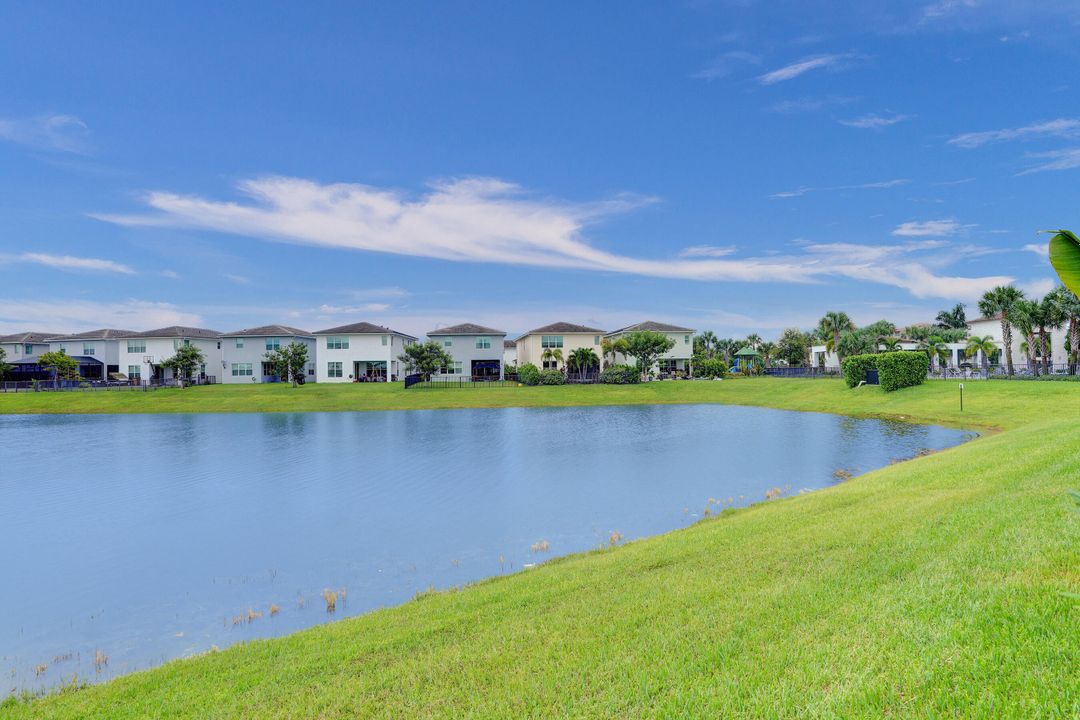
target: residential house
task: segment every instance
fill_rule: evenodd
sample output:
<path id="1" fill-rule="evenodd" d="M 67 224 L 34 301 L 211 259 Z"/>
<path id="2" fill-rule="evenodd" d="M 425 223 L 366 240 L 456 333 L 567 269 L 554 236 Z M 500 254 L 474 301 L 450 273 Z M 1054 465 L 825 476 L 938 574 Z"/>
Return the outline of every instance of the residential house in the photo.
<path id="1" fill-rule="evenodd" d="M 317 365 L 316 372 L 317 381 L 333 383 L 373 381 L 396 381 L 404 376 L 402 365 L 398 359 L 406 347 L 418 341 L 416 337 L 384 327 L 365 322 L 360 322 L 315 332 Z"/>
<path id="2" fill-rule="evenodd" d="M 503 365 L 504 373 L 515 373 L 518 365 L 516 343 L 511 340 L 503 340 Z"/>
<path id="3" fill-rule="evenodd" d="M 114 329 L 99 329 L 81 333 L 55 336 L 49 339 L 49 351 L 62 351 L 79 362 L 80 366 L 79 374 L 84 380 L 104 380 L 121 373 L 119 358 L 121 345 L 129 336 L 134 335 L 133 331 Z"/>
<path id="4" fill-rule="evenodd" d="M 495 380 L 504 379 L 503 355 L 506 332 L 472 323 L 465 323 L 428 332 L 427 336 L 429 340 L 439 343 L 445 352 L 451 356 L 452 362 L 437 375 L 432 380 L 447 379 Z"/>
<path id="5" fill-rule="evenodd" d="M 562 368 L 573 351 L 579 348 L 587 348 L 593 350 L 599 360 L 602 352 L 601 345 L 605 331 L 595 328 L 564 322 L 557 322 L 527 332 L 516 340 L 516 358 L 519 366 L 529 363 L 541 368 Z M 562 357 L 562 361 L 545 356 L 546 350 L 559 351 Z"/>
<path id="6" fill-rule="evenodd" d="M 989 358 L 989 365 L 1005 365 L 1003 335 L 1001 325 L 1001 315 L 997 315 L 977 318 L 967 323 L 970 336 L 980 337 L 990 336 L 998 347 L 998 351 Z M 1050 364 L 1062 365 L 1068 362 L 1068 354 L 1066 350 L 1067 326 L 1047 329 L 1047 344 Z M 1021 345 L 1028 340 L 1016 327 L 1012 326 L 1012 357 L 1014 369 L 1026 369 L 1029 365 L 1028 355 L 1022 351 Z M 1042 362 L 1042 353 L 1038 333 L 1036 333 L 1036 346 L 1034 350 L 1037 362 Z M 977 366 L 982 366 L 982 352 L 970 361 Z"/>
<path id="7" fill-rule="evenodd" d="M 226 333 L 221 336 L 221 382 L 227 384 L 251 384 L 257 382 L 275 382 L 287 380 L 279 377 L 270 363 L 266 361 L 266 354 L 295 342 L 308 346 L 308 360 L 305 372 L 305 380 L 316 381 L 316 341 L 314 335 L 305 330 L 283 325 L 268 325 Z"/>
<path id="8" fill-rule="evenodd" d="M 4 336 L 0 336 L 0 346 L 6 353 L 6 358 L 8 362 L 15 360 L 39 355 L 50 350 L 49 339 L 58 335 L 58 333 L 50 333 L 29 331 Z"/>
<path id="9" fill-rule="evenodd" d="M 665 375 L 683 374 L 692 377 L 693 336 L 695 332 L 693 329 L 652 321 L 645 321 L 605 334 L 606 339 L 614 341 L 640 331 L 650 331 L 664 334 L 674 342 L 673 347 L 659 358 L 654 370 Z M 633 364 L 633 359 L 617 354 L 615 359 L 616 363 Z"/>
<path id="10" fill-rule="evenodd" d="M 162 367 L 162 363 L 175 355 L 176 350 L 185 345 L 194 345 L 202 351 L 204 362 L 198 371 L 198 379 L 207 382 L 215 382 L 221 380 L 221 340 L 218 331 L 201 328 L 172 326 L 129 334 L 119 345 L 119 369 L 131 380 L 138 382 L 159 382 L 175 378 L 172 371 Z"/>

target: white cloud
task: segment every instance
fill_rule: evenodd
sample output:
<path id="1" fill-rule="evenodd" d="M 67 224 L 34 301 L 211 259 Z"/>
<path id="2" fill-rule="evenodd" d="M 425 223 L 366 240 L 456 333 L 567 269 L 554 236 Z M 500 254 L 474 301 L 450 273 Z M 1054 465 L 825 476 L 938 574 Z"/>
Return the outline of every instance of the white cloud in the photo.
<path id="1" fill-rule="evenodd" d="M 904 237 L 937 237 L 953 235 L 961 231 L 965 227 L 953 219 L 942 219 L 944 220 L 916 221 L 906 222 L 899 225 L 892 231 L 892 235 Z"/>
<path id="2" fill-rule="evenodd" d="M 780 101 L 768 106 L 770 111 L 782 114 L 791 114 L 815 112 L 829 106 L 840 105 L 852 102 L 852 98 L 837 96 L 830 96 L 826 97 L 816 98 L 811 97 Z"/>
<path id="3" fill-rule="evenodd" d="M 1031 252 L 1045 259 L 1049 259 L 1049 248 L 1047 243 L 1033 243 L 1031 244 L 1027 244 L 1022 247 L 1022 250 Z"/>
<path id="4" fill-rule="evenodd" d="M 977 8 L 979 5 L 979 0 L 938 0 L 923 7 L 922 20 L 924 22 L 935 20 L 951 15 L 961 10 Z"/>
<path id="5" fill-rule="evenodd" d="M 32 301 L 23 298 L 0 299 L 0 332 L 11 333 L 28 330 L 40 330 L 54 332 L 77 332 L 105 327 L 142 330 L 172 325 L 199 326 L 203 321 L 200 315 L 181 311 L 169 303 L 144 301 L 134 299 L 121 302 L 103 302 L 79 300 Z"/>
<path id="6" fill-rule="evenodd" d="M 964 133 L 948 140 L 949 144 L 968 149 L 979 147 L 989 143 L 1013 140 L 1025 140 L 1046 137 L 1075 137 L 1080 136 L 1080 119 L 1059 118 L 1051 121 L 1037 123 L 1017 128 L 1010 128 L 988 131 Z"/>
<path id="7" fill-rule="evenodd" d="M 1039 278 L 1017 283 L 1017 287 L 1023 291 L 1028 297 L 1037 298 L 1051 292 L 1058 285 L 1055 280 L 1048 278 Z"/>
<path id="8" fill-rule="evenodd" d="M 251 282 L 250 278 L 241 275 L 229 273 L 224 273 L 222 276 L 226 279 L 236 284 L 243 285 L 249 285 Z"/>
<path id="9" fill-rule="evenodd" d="M 690 76 L 694 78 L 710 80 L 719 79 L 732 74 L 739 65 L 746 64 L 758 65 L 761 61 L 760 57 L 752 53 L 744 51 L 729 51 L 714 60 L 701 70 Z"/>
<path id="10" fill-rule="evenodd" d="M 520 187 L 498 180 L 481 178 L 440 182 L 420 197 L 409 197 L 399 192 L 355 184 L 324 185 L 295 178 L 274 177 L 243 182 L 239 188 L 251 198 L 251 202 L 225 202 L 161 192 L 151 193 L 145 201 L 158 212 L 147 215 L 98 215 L 100 219 L 122 225 L 195 228 L 316 247 L 359 250 L 463 262 L 494 263 L 606 272 L 697 281 L 784 282 L 812 283 L 839 276 L 896 285 L 896 281 L 881 279 L 892 270 L 888 267 L 867 267 L 837 253 L 807 253 L 731 259 L 713 255 L 670 258 L 635 257 L 593 247 L 584 236 L 585 228 L 649 202 L 629 195 L 602 202 L 578 204 L 527 197 Z M 905 179 L 847 187 L 857 188 L 894 187 Z M 912 272 L 911 292 L 918 294 L 924 278 Z M 942 283 L 943 297 L 956 297 Z M 925 249 L 908 245 L 904 253 Z"/>
<path id="11" fill-rule="evenodd" d="M 86 258 L 67 255 L 54 255 L 45 253 L 25 252 L 20 254 L 0 256 L 0 263 L 20 263 L 35 264 L 67 271 L 107 272 L 123 274 L 135 274 L 134 270 L 128 266 L 111 260 L 95 258 Z"/>
<path id="12" fill-rule="evenodd" d="M 351 296 L 358 299 L 381 298 L 404 298 L 410 295 L 409 291 L 399 287 L 383 287 L 381 288 L 371 288 L 355 289 L 348 292 Z"/>
<path id="13" fill-rule="evenodd" d="M 761 75 L 758 79 L 764 85 L 770 85 L 790 80 L 816 69 L 833 68 L 839 67 L 845 60 L 849 59 L 851 55 L 831 54 L 823 54 L 804 58 L 796 62 Z"/>
<path id="14" fill-rule="evenodd" d="M 0 117 L 0 140 L 5 140 L 34 148 L 76 153 L 87 152 L 89 131 L 85 123 L 75 116 L 60 114 L 46 114 L 30 117 L 17 118 L 9 117 Z"/>
<path id="15" fill-rule="evenodd" d="M 911 118 L 913 116 L 902 114 L 895 114 L 887 116 L 871 113 L 849 120 L 839 120 L 840 124 L 861 129 L 879 129 L 897 124 Z"/>
<path id="16" fill-rule="evenodd" d="M 391 305 L 384 303 L 364 303 L 366 304 L 344 306 L 325 304 L 319 306 L 318 311 L 320 315 L 324 317 L 328 316 L 347 315 L 360 313 L 383 312 L 389 309 Z"/>
<path id="17" fill-rule="evenodd" d="M 1025 156 L 1032 159 L 1046 160 L 1048 162 L 1042 162 L 1019 173 L 1019 175 L 1025 175 L 1047 171 L 1056 171 L 1074 169 L 1080 167 L 1080 147 L 1039 153 L 1030 153 Z"/>
<path id="18" fill-rule="evenodd" d="M 804 186 L 791 191 L 779 192 L 769 196 L 774 199 L 786 199 L 800 197 L 812 192 L 857 190 L 868 189 L 886 189 L 900 186 L 908 184 L 911 180 L 903 179 L 891 179 L 893 180 L 864 183 L 863 184 L 819 187 L 810 187 Z"/>
<path id="19" fill-rule="evenodd" d="M 180 275 L 176 271 L 170 270 L 165 270 L 158 273 L 162 276 L 171 279 L 180 279 Z"/>
<path id="20" fill-rule="evenodd" d="M 685 248 L 679 253 L 679 257 L 683 258 L 706 257 L 722 257 L 734 254 L 738 249 L 734 246 L 722 246 L 698 245 Z"/>

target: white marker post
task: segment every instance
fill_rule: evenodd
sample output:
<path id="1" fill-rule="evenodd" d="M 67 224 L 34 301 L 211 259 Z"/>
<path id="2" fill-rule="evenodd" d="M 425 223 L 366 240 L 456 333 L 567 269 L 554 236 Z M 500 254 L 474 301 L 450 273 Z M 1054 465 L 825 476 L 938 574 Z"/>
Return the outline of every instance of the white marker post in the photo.
<path id="1" fill-rule="evenodd" d="M 960 411 L 963 412 L 963 393 L 964 387 L 963 383 L 959 383 L 960 399 Z"/>

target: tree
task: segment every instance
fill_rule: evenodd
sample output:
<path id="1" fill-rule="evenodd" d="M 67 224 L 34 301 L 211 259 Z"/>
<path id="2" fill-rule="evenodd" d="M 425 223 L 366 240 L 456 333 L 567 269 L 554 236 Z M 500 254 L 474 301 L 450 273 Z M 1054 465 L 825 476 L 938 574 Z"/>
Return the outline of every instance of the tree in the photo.
<path id="1" fill-rule="evenodd" d="M 755 333 L 754 333 L 747 336 L 746 340 L 746 344 L 754 350 L 758 350 L 762 340 L 761 336 Z"/>
<path id="2" fill-rule="evenodd" d="M 808 361 L 809 350 L 812 344 L 809 334 L 802 331 L 797 328 L 788 328 L 783 331 L 776 344 L 776 357 L 784 360 L 790 366 L 797 366 Z"/>
<path id="3" fill-rule="evenodd" d="M 64 349 L 57 351 L 44 352 L 38 359 L 38 365 L 52 372 L 54 382 L 56 379 L 72 380 L 79 380 L 80 378 L 78 371 L 79 367 L 78 362 L 69 356 Z"/>
<path id="4" fill-rule="evenodd" d="M 965 305 L 962 303 L 958 303 L 950 310 L 945 310 L 941 311 L 937 314 L 935 322 L 936 326 L 940 328 L 955 329 L 966 328 L 966 322 Z"/>
<path id="5" fill-rule="evenodd" d="M 652 331 L 635 331 L 626 336 L 626 356 L 635 358 L 639 372 L 644 377 L 656 362 L 660 356 L 674 348 L 675 341 L 664 333 Z"/>
<path id="6" fill-rule="evenodd" d="M 714 332 L 710 330 L 706 330 L 699 335 L 703 348 L 703 354 L 705 358 L 710 359 L 714 357 L 716 352 L 718 339 Z"/>
<path id="7" fill-rule="evenodd" d="M 541 359 L 545 362 L 549 362 L 554 361 L 555 365 L 555 369 L 558 369 L 559 364 L 563 362 L 564 357 L 561 349 L 557 348 L 554 349 L 550 348 L 546 348 L 541 355 Z"/>
<path id="8" fill-rule="evenodd" d="M 855 325 L 847 314 L 841 311 L 828 311 L 820 320 L 818 326 L 819 333 L 825 340 L 827 352 L 836 352 L 842 362 L 843 356 L 839 348 L 842 333 L 855 330 Z"/>
<path id="9" fill-rule="evenodd" d="M 1014 304 L 1011 314 L 1011 321 L 1017 328 L 1025 339 L 1025 343 L 1022 351 L 1027 355 L 1029 367 L 1035 376 L 1039 376 L 1039 366 L 1035 358 L 1035 354 L 1039 344 L 1034 336 L 1041 321 L 1041 310 L 1039 302 L 1023 299 Z"/>
<path id="10" fill-rule="evenodd" d="M 1051 365 L 1050 350 L 1048 346 L 1049 329 L 1060 327 L 1068 320 L 1068 314 L 1051 291 L 1039 303 L 1039 310 L 1038 325 L 1040 349 L 1044 374 L 1049 375 L 1052 370 Z"/>
<path id="11" fill-rule="evenodd" d="M 568 368 L 577 371 L 583 380 L 589 371 L 599 367 L 599 359 L 595 352 L 590 348 L 581 347 L 570 352 L 567 363 Z"/>
<path id="12" fill-rule="evenodd" d="M 304 343 L 293 341 L 284 347 L 277 350 L 268 351 L 265 355 L 265 359 L 273 366 L 275 373 L 281 378 L 290 380 L 293 387 L 306 381 L 305 372 L 308 359 L 308 347 Z"/>
<path id="13" fill-rule="evenodd" d="M 172 370 L 174 377 L 181 381 L 181 387 L 183 387 L 183 380 L 189 380 L 205 362 L 204 354 L 196 345 L 184 344 L 177 348 L 174 355 L 161 363 L 162 367 Z"/>
<path id="14" fill-rule="evenodd" d="M 775 343 L 767 341 L 762 341 L 759 345 L 758 350 L 761 354 L 765 368 L 770 367 L 770 360 L 777 354 L 777 346 Z"/>
<path id="15" fill-rule="evenodd" d="M 885 352 L 893 352 L 901 350 L 900 342 L 898 338 L 890 336 L 886 336 L 882 337 L 879 337 L 877 341 L 880 349 Z"/>
<path id="16" fill-rule="evenodd" d="M 951 353 L 945 340 L 940 335 L 933 335 L 925 341 L 920 343 L 920 349 L 924 351 L 928 356 L 932 363 L 936 360 L 942 372 L 942 377 L 946 376 Z"/>
<path id="17" fill-rule="evenodd" d="M 11 368 L 12 366 L 6 363 L 6 350 L 0 346 L 0 379 L 2 379 Z"/>
<path id="18" fill-rule="evenodd" d="M 988 373 L 989 358 L 998 349 L 996 344 L 991 336 L 987 335 L 982 337 L 974 336 L 969 338 L 965 350 L 965 354 L 970 357 L 977 356 L 980 352 L 982 355 L 982 366 L 984 373 Z"/>
<path id="19" fill-rule="evenodd" d="M 1067 324 L 1068 358 L 1069 367 L 1068 371 L 1070 375 L 1075 375 L 1080 354 L 1080 298 L 1062 284 L 1046 296 L 1057 306 L 1057 311 Z"/>
<path id="20" fill-rule="evenodd" d="M 429 381 L 432 375 L 447 367 L 454 359 L 444 350 L 442 345 L 436 341 L 430 340 L 423 343 L 416 343 L 406 346 L 403 353 L 397 357 L 407 371 L 420 374 L 425 381 Z"/>
<path id="21" fill-rule="evenodd" d="M 1049 259 L 1065 286 L 1075 295 L 1080 296 L 1080 239 L 1073 232 L 1066 230 L 1048 231 L 1055 233 L 1049 243 Z"/>
<path id="22" fill-rule="evenodd" d="M 998 286 L 986 292 L 978 302 L 979 311 L 988 318 L 1000 313 L 1000 318 L 1007 371 L 1010 376 L 1014 374 L 1014 370 L 1012 358 L 1012 331 L 1010 321 L 1010 317 L 1016 303 L 1024 299 L 1024 293 L 1011 286 Z"/>
<path id="23" fill-rule="evenodd" d="M 729 367 L 730 366 L 733 355 L 740 349 L 741 345 L 738 341 L 728 338 L 718 339 L 715 343 L 714 356 L 719 355 Z"/>
<path id="24" fill-rule="evenodd" d="M 833 346 L 833 350 L 837 353 L 838 357 L 847 357 L 853 355 L 872 353 L 877 352 L 877 337 L 870 333 L 858 330 L 850 330 L 842 333 L 838 344 Z"/>

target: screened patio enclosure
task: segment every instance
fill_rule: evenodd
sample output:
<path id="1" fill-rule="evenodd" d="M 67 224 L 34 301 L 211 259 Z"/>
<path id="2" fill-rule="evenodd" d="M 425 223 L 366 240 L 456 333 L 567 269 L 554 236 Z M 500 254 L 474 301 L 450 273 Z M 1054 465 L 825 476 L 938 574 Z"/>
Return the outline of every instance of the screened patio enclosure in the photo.
<path id="1" fill-rule="evenodd" d="M 353 380 L 359 382 L 385 382 L 387 378 L 387 361 L 354 361 L 353 366 Z"/>

